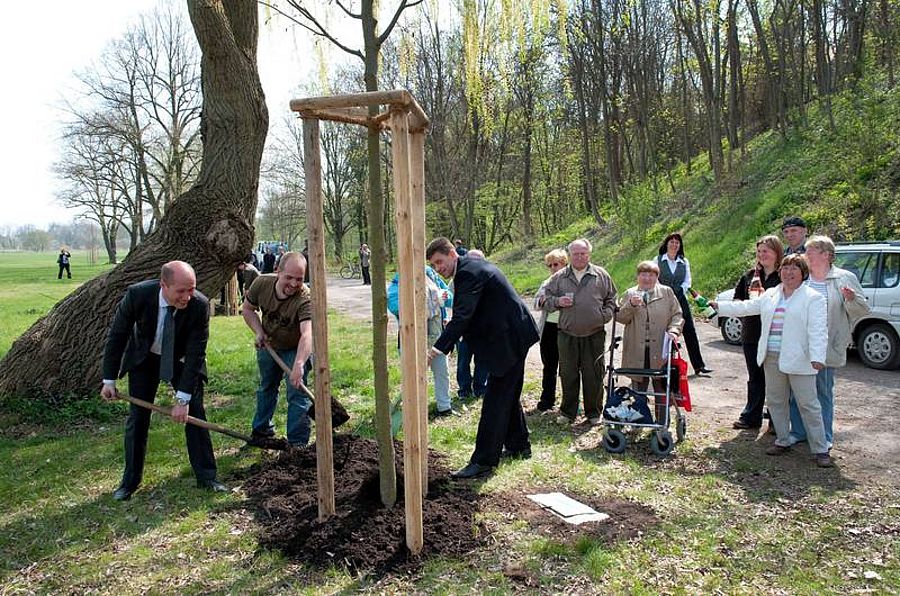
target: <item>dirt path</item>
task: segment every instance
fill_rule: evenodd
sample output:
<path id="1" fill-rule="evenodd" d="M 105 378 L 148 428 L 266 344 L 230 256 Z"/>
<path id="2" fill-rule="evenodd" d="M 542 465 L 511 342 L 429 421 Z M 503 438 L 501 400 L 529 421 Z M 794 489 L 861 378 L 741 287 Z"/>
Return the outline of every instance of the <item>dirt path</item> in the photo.
<path id="1" fill-rule="evenodd" d="M 864 484 L 874 483 L 900 485 L 900 441 L 894 435 L 900 423 L 900 371 L 880 371 L 865 367 L 852 352 L 846 366 L 835 372 L 835 446 L 832 454 L 846 477 Z M 688 420 L 692 436 L 704 441 L 713 440 L 721 443 L 741 439 L 769 444 L 770 439 L 764 435 L 732 430 L 731 425 L 741 411 L 746 399 L 746 374 L 741 347 L 726 345 L 715 326 L 698 322 L 697 327 L 706 364 L 715 372 L 709 377 L 691 377 L 691 392 L 694 411 Z M 371 324 L 371 301 L 369 288 L 356 280 L 331 279 L 328 288 L 329 306 L 343 313 Z M 530 352 L 525 366 L 528 380 L 539 380 L 541 369 L 539 350 L 536 344 Z M 397 334 L 396 323 L 391 316 L 389 333 Z"/>

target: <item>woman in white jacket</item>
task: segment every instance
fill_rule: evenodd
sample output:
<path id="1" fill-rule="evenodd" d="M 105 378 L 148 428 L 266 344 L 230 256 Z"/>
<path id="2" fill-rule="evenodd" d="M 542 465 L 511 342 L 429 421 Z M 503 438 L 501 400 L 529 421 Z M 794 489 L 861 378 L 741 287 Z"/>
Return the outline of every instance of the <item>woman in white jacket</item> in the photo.
<path id="1" fill-rule="evenodd" d="M 730 316 L 761 315 L 761 335 L 757 352 L 757 361 L 764 369 L 766 377 L 766 399 L 777 435 L 775 442 L 766 452 L 770 455 L 782 455 L 790 449 L 789 424 L 789 399 L 792 390 L 807 432 L 809 447 L 819 467 L 828 467 L 832 465 L 826 442 L 821 407 L 817 398 L 816 375 L 824 366 L 828 344 L 826 303 L 821 294 L 802 283 L 808 274 L 807 260 L 801 255 L 789 255 L 782 260 L 780 285 L 768 290 L 758 298 L 749 301 L 713 303 L 721 315 Z"/>

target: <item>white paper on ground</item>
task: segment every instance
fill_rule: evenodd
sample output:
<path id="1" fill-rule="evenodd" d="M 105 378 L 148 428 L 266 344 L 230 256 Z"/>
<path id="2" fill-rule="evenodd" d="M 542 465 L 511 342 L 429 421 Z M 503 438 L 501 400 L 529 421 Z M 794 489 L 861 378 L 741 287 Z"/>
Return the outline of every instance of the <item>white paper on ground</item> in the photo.
<path id="1" fill-rule="evenodd" d="M 591 521 L 602 521 L 608 519 L 609 515 L 604 513 L 598 512 L 592 508 L 559 492 L 541 494 L 528 495 L 528 498 L 539 504 L 543 508 L 548 510 L 568 523 L 576 525 Z"/>

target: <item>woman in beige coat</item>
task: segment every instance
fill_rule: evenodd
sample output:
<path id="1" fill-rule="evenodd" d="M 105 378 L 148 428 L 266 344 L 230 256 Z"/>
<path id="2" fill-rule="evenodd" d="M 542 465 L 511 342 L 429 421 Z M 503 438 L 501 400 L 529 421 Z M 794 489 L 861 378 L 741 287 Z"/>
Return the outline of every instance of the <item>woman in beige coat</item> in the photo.
<path id="1" fill-rule="evenodd" d="M 627 290 L 620 303 L 617 320 L 624 324 L 622 362 L 622 368 L 664 368 L 665 360 L 663 353 L 664 339 L 667 335 L 671 341 L 678 341 L 683 323 L 681 307 L 672 289 L 659 283 L 659 267 L 655 261 L 642 261 L 637 268 L 637 285 Z M 646 391 L 650 378 L 645 376 L 632 376 L 632 388 L 638 391 Z M 654 393 L 665 393 L 666 378 L 653 378 Z M 666 406 L 662 399 L 656 398 L 656 418 L 661 419 L 660 413 Z"/>
<path id="2" fill-rule="evenodd" d="M 834 370 L 846 364 L 847 349 L 852 340 L 851 321 L 871 312 L 860 282 L 852 272 L 834 266 L 835 254 L 835 245 L 829 237 L 817 235 L 808 239 L 805 245 L 810 274 L 805 284 L 820 293 L 826 300 L 827 314 L 828 345 L 824 367 L 816 375 L 817 398 L 821 406 L 826 442 L 830 450 L 833 444 L 834 390 Z M 795 443 L 807 440 L 806 429 L 796 401 L 792 399 L 790 403 L 791 427 L 790 442 Z"/>

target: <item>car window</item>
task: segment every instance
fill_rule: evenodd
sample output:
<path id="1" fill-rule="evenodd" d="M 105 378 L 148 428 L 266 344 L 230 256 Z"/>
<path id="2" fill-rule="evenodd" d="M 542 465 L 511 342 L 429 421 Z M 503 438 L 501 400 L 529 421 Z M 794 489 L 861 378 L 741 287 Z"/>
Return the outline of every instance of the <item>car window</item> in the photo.
<path id="1" fill-rule="evenodd" d="M 874 288 L 876 283 L 876 273 L 877 253 L 855 252 L 840 252 L 835 255 L 835 264 L 836 266 L 854 273 L 859 280 L 863 288 Z"/>
<path id="2" fill-rule="evenodd" d="M 881 273 L 881 280 L 880 287 L 891 288 L 896 287 L 900 281 L 900 253 L 887 253 L 884 255 Z"/>

